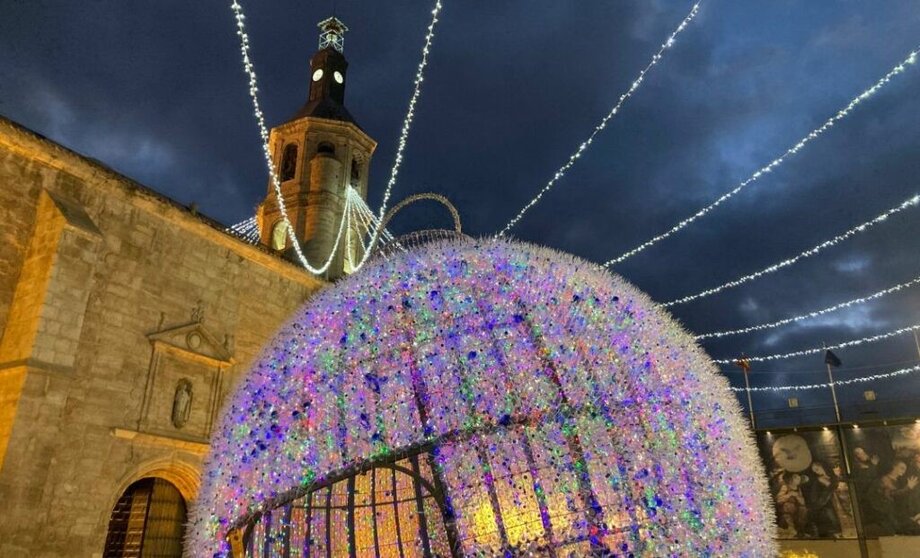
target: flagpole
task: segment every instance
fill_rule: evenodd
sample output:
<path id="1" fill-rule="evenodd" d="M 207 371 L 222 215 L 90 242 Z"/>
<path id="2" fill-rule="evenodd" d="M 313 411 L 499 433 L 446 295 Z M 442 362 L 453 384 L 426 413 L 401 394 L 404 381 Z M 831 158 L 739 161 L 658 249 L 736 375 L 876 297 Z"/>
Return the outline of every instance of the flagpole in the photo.
<path id="1" fill-rule="evenodd" d="M 917 349 L 918 355 L 919 358 L 920 356 L 920 338 L 918 338 L 918 333 L 916 329 L 913 330 L 913 335 L 915 340 L 915 344 Z"/>
<path id="2" fill-rule="evenodd" d="M 756 424 L 755 415 L 753 407 L 752 398 L 748 374 L 749 374 L 747 366 L 743 370 L 745 383 L 745 387 L 749 409 L 750 419 L 752 427 L 752 430 L 756 430 Z"/>
<path id="3" fill-rule="evenodd" d="M 869 558 L 868 550 L 862 523 L 861 513 L 855 483 L 852 478 L 852 473 L 845 434 L 841 420 L 841 416 L 837 399 L 831 362 L 833 357 L 835 365 L 840 365 L 839 359 L 828 350 L 825 356 L 825 361 L 833 402 L 836 420 L 836 428 L 844 466 L 845 480 L 848 488 L 860 552 L 861 558 Z"/>
<path id="4" fill-rule="evenodd" d="M 745 356 L 743 352 L 741 357 L 735 361 L 735 364 L 741 368 L 744 374 L 745 386 L 745 390 L 747 399 L 750 418 L 752 429 L 756 431 L 756 421 L 753 407 L 751 391 L 749 379 L 750 361 Z"/>
<path id="5" fill-rule="evenodd" d="M 826 343 L 823 344 L 826 351 L 825 356 L 825 361 L 828 378 L 828 383 L 831 391 L 835 415 L 836 421 L 839 425 L 841 422 L 841 416 L 838 403 L 832 369 L 832 364 L 835 366 L 840 366 L 841 362 L 827 347 Z"/>
<path id="6" fill-rule="evenodd" d="M 832 396 L 834 409 L 837 424 L 841 423 L 841 417 L 835 387 L 831 364 L 828 362 L 826 362 L 827 374 L 828 374 L 829 384 Z"/>

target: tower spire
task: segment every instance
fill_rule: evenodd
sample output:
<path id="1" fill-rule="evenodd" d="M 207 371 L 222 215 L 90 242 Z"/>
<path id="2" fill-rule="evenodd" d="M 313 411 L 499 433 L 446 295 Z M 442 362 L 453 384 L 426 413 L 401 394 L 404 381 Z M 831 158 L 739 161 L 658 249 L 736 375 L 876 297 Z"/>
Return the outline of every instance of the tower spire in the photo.
<path id="1" fill-rule="evenodd" d="M 347 26 L 333 14 L 333 16 L 322 21 L 317 25 L 321 30 L 319 37 L 319 51 L 328 48 L 332 48 L 340 53 L 344 53 L 344 35 L 348 30 Z"/>

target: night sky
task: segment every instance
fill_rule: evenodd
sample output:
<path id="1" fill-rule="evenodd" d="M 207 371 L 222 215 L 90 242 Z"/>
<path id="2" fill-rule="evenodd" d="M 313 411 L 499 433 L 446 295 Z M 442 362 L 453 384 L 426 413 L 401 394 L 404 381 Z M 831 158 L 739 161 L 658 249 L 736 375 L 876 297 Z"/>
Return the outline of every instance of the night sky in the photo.
<path id="1" fill-rule="evenodd" d="M 920 42 L 920 10 L 917 1 L 706 0 L 698 17 L 568 175 L 512 232 L 518 237 L 601 262 L 618 255 L 694 213 L 783 152 L 905 58 Z M 0 113 L 181 202 L 197 202 L 202 212 L 228 224 L 247 218 L 265 194 L 267 182 L 229 1 L 0 1 Z M 445 4 L 394 201 L 423 190 L 445 193 L 460 210 L 468 234 L 485 235 L 499 230 L 552 176 L 612 106 L 691 7 L 691 0 L 471 1 L 443 0 Z M 699 222 L 615 269 L 662 302 L 708 288 L 791 256 L 880 213 L 920 191 L 920 65 L 914 66 L 798 155 Z M 673 309 L 677 318 L 697 333 L 776 320 L 863 296 L 920 275 L 918 207 L 818 256 L 741 287 Z M 336 13 L 350 28 L 344 48 L 350 63 L 345 105 L 379 145 L 371 167 L 370 206 L 377 209 L 392 162 L 433 2 L 339 0 Z M 305 102 L 309 59 L 316 47 L 316 22 L 331 15 L 331 1 L 244 2 L 264 109 L 270 126 L 288 120 Z M 705 343 L 713 357 L 783 352 L 870 335 L 920 323 L 920 286 L 875 302 L 775 330 Z M 889 341 L 839 351 L 842 379 L 916 365 L 919 352 L 909 334 Z M 822 355 L 753 366 L 753 385 L 824 382 Z M 920 375 L 841 390 L 842 400 L 855 403 L 869 387 L 883 400 L 920 396 Z M 396 233 L 449 223 L 437 205 L 408 208 L 394 223 Z M 829 392 L 800 392 L 802 406 L 830 405 Z M 754 399 L 758 409 L 784 407 L 786 398 L 766 395 Z M 739 370 L 725 367 L 734 385 L 742 385 Z"/>

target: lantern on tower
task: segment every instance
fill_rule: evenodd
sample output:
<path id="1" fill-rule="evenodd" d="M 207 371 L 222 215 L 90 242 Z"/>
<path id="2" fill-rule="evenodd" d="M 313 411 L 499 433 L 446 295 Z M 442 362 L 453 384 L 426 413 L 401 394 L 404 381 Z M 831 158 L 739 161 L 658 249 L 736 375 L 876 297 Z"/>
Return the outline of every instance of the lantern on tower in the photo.
<path id="1" fill-rule="evenodd" d="M 688 333 L 650 299 L 620 277 L 565 253 L 506 240 L 459 237 L 389 252 L 313 297 L 276 336 L 230 398 L 214 438 L 189 534 L 193 555 L 300 556 L 773 556 L 774 528 L 765 479 L 742 413 L 726 381 Z"/>

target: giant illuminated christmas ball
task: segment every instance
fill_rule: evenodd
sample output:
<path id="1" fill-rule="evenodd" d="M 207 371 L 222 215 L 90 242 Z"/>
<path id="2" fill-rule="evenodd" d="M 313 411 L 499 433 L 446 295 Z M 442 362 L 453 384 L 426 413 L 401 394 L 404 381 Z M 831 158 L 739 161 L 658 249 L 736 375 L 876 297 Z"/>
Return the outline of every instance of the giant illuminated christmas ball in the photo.
<path id="1" fill-rule="evenodd" d="M 764 476 L 740 409 L 725 380 L 690 335 L 648 297 L 616 275 L 569 255 L 508 240 L 464 240 L 437 242 L 381 258 L 313 297 L 273 340 L 229 400 L 213 441 L 189 535 L 193 555 L 302 556 L 758 556 L 774 556 L 774 529 Z"/>

